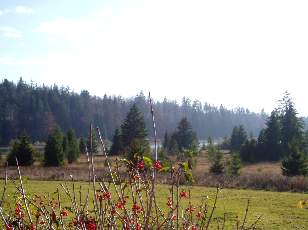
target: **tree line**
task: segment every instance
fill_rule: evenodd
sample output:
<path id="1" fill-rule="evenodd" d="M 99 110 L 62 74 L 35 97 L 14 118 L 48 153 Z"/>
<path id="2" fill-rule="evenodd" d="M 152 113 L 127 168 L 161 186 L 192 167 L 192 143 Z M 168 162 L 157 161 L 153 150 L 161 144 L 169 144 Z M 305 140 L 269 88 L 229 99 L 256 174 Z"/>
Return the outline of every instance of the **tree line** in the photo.
<path id="1" fill-rule="evenodd" d="M 49 133 L 57 127 L 66 132 L 71 128 L 75 130 L 76 136 L 81 137 L 87 136 L 89 123 L 95 124 L 101 128 L 104 138 L 111 140 L 116 129 L 120 129 L 121 124 L 132 105 L 135 104 L 144 115 L 145 125 L 149 130 L 151 127 L 151 115 L 149 109 L 149 103 L 146 96 L 141 92 L 136 97 L 130 98 L 124 98 L 120 96 L 110 96 L 106 95 L 99 97 L 90 95 L 88 91 L 84 90 L 79 93 L 73 92 L 68 87 L 50 86 L 39 86 L 33 83 L 26 83 L 21 79 L 16 83 L 4 79 L 0 84 L 0 145 L 7 145 L 13 139 L 17 137 L 25 130 L 33 141 L 43 141 L 47 139 Z M 214 106 L 184 97 L 181 103 L 166 99 L 157 102 L 153 104 L 156 116 L 157 130 L 158 138 L 163 139 L 164 135 L 166 131 L 171 134 L 176 128 L 181 119 L 185 117 L 189 120 L 199 139 L 206 139 L 209 135 L 216 139 L 229 135 L 235 125 L 243 124 L 255 137 L 264 126 L 264 120 L 267 116 L 263 113 L 258 114 L 251 112 L 247 109 L 240 108 L 229 110 L 222 106 L 218 107 Z M 152 133 L 149 133 L 149 137 L 152 138 Z"/>
<path id="2" fill-rule="evenodd" d="M 153 158 L 148 137 L 148 131 L 145 125 L 144 117 L 142 113 L 135 104 L 133 104 L 122 123 L 121 128 L 114 131 L 112 146 L 106 150 L 108 155 L 121 155 L 133 163 L 137 163 L 143 160 L 144 155 L 150 158 Z M 59 128 L 55 128 L 48 136 L 44 152 L 44 166 L 63 166 L 66 162 L 70 164 L 78 160 L 80 153 L 95 154 L 98 150 L 98 140 L 95 129 L 91 126 L 86 142 L 84 138 L 77 139 L 74 130 L 70 129 L 65 135 Z M 165 150 L 167 154 L 179 154 L 188 150 L 198 151 L 198 140 L 195 133 L 192 129 L 188 120 L 184 117 L 179 123 L 172 136 L 175 137 L 176 147 L 176 152 L 171 152 L 168 148 L 170 139 L 164 139 L 164 147 L 160 148 L 160 153 Z M 35 148 L 32 146 L 31 141 L 27 134 L 24 132 L 19 138 L 11 141 L 12 148 L 10 153 L 7 158 L 9 165 L 16 165 L 16 157 L 20 165 L 26 166 L 34 164 L 34 155 L 37 155 Z"/>
<path id="3" fill-rule="evenodd" d="M 225 139 L 221 146 L 223 148 L 228 148 L 233 152 L 238 152 L 242 160 L 246 162 L 275 161 L 282 161 L 282 170 L 284 174 L 289 176 L 298 175 L 308 175 L 308 131 L 303 118 L 299 117 L 296 110 L 293 102 L 288 93 L 286 92 L 280 102 L 278 108 L 274 109 L 266 121 L 266 126 L 260 132 L 257 139 L 253 137 L 248 137 L 247 132 L 242 125 L 234 127 L 230 138 Z"/>
<path id="4" fill-rule="evenodd" d="M 248 137 L 246 130 L 242 125 L 234 127 L 230 138 L 225 138 L 224 142 L 218 146 L 221 148 L 227 148 L 231 150 L 231 157 L 225 166 L 223 153 L 213 142 L 211 137 L 208 138 L 208 145 L 201 148 L 201 150 L 207 150 L 208 157 L 210 164 L 210 172 L 217 174 L 226 173 L 230 175 L 238 175 L 241 167 L 241 162 L 274 161 L 281 160 L 283 174 L 289 176 L 304 175 L 308 175 L 308 130 L 305 130 L 303 119 L 299 118 L 293 103 L 288 94 L 285 94 L 279 107 L 272 111 L 271 115 L 267 120 L 265 128 L 261 130 L 257 141 L 253 136 Z M 147 156 L 152 158 L 148 135 L 148 131 L 146 127 L 144 117 L 142 113 L 134 103 L 126 116 L 119 129 L 116 129 L 113 135 L 113 140 L 111 148 L 107 150 L 108 154 L 125 156 L 133 164 L 140 164 Z M 64 135 L 59 128 L 55 128 L 49 135 L 46 143 L 44 155 L 44 166 L 63 166 L 65 162 L 72 163 L 78 159 L 80 152 L 85 153 L 97 153 L 98 143 L 94 130 L 91 125 L 90 134 L 86 142 L 81 138 L 77 140 L 74 130 L 71 129 Z M 159 159 L 168 164 L 168 155 L 176 155 L 178 160 L 188 162 L 187 167 L 192 168 L 196 163 L 194 157 L 199 154 L 199 148 L 197 136 L 190 123 L 186 117 L 183 117 L 177 125 L 177 127 L 169 137 L 167 131 L 164 136 L 164 140 L 162 145 L 159 149 Z M 34 161 L 34 157 L 35 151 L 27 135 L 23 134 L 19 139 L 12 141 L 12 149 L 8 157 L 8 161 L 9 165 L 15 165 L 16 157 L 21 165 L 32 165 Z"/>

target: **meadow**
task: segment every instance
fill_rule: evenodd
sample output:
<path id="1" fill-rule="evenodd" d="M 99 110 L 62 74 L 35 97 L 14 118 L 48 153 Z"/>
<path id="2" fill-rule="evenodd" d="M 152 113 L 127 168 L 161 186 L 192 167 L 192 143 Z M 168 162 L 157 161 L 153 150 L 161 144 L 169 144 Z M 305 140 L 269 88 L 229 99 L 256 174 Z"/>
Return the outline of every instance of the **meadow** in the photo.
<path id="1" fill-rule="evenodd" d="M 208 173 L 209 167 L 207 155 L 205 152 L 201 152 L 195 159 L 197 163 L 192 171 L 196 181 L 193 186 L 181 186 L 180 190 L 190 191 L 191 196 L 190 200 L 184 198 L 181 202 L 181 206 L 179 215 L 183 215 L 189 202 L 196 207 L 205 200 L 211 209 L 215 200 L 216 186 L 221 187 L 218 194 L 218 198 L 215 212 L 213 216 L 213 224 L 211 229 L 217 229 L 217 222 L 221 227 L 225 218 L 225 229 L 235 229 L 238 220 L 240 224 L 245 219 L 247 204 L 249 200 L 248 213 L 246 223 L 247 228 L 257 222 L 255 229 L 308 229 L 308 207 L 299 207 L 300 202 L 308 200 L 307 187 L 307 179 L 303 177 L 288 178 L 281 175 L 280 165 L 278 162 L 253 164 L 248 164 L 244 165 L 241 171 L 241 176 L 237 177 L 218 176 Z M 72 175 L 75 181 L 74 184 L 78 200 L 81 193 L 81 199 L 84 200 L 89 188 L 92 189 L 88 182 L 89 171 L 87 159 L 82 155 L 78 162 L 60 167 L 43 167 L 39 159 L 34 166 L 21 167 L 23 177 L 23 181 L 27 195 L 31 197 L 40 196 L 45 196 L 47 200 L 57 200 L 57 189 L 59 189 L 61 199 L 62 207 L 71 207 L 71 201 L 64 191 L 60 184 L 65 184 L 71 189 L 73 188 Z M 16 200 L 21 199 L 21 194 L 16 192 L 16 185 L 19 183 L 17 179 L 18 175 L 16 167 L 8 167 L 8 173 L 10 180 L 6 192 L 7 196 L 4 205 L 4 210 L 14 213 Z M 170 187 L 167 175 L 162 174 L 158 174 L 156 189 L 157 204 L 164 212 L 168 212 L 167 200 L 170 195 Z M 108 178 L 108 173 L 104 156 L 94 156 L 96 175 L 100 178 Z M 115 193 L 111 185 L 110 189 L 112 198 L 116 198 Z M 2 192 L 4 181 L 0 179 L 0 192 Z M 91 192 L 91 199 L 89 203 L 90 209 L 93 202 L 93 195 Z M 177 164 L 176 157 L 171 157 L 173 164 Z M 4 176 L 4 166 L 0 170 L 1 176 Z M 110 157 L 109 160 L 115 162 L 116 157 Z M 128 200 L 128 205 L 132 205 L 130 200 Z M 229 156 L 225 154 L 226 161 Z M 279 191 L 289 191 L 287 192 L 277 192 Z"/>
<path id="2" fill-rule="evenodd" d="M 214 221 L 222 221 L 225 212 L 226 215 L 226 229 L 232 229 L 236 222 L 237 218 L 243 220 L 248 199 L 250 202 L 248 213 L 248 220 L 247 225 L 251 224 L 261 216 L 260 220 L 256 227 L 259 229 L 308 229 L 308 209 L 298 207 L 298 202 L 304 199 L 308 199 L 308 194 L 301 193 L 275 192 L 247 190 L 231 189 L 221 189 L 218 196 L 217 208 L 213 218 Z M 62 207 L 69 206 L 70 202 L 68 198 L 61 189 L 60 183 L 67 183 L 68 187 L 72 187 L 72 182 L 36 181 L 24 180 L 25 189 L 29 195 L 43 195 L 56 198 L 55 192 L 58 187 L 61 192 Z M 208 199 L 209 204 L 213 203 L 216 189 L 199 186 L 193 186 L 189 187 L 185 186 L 180 189 L 191 190 L 191 201 L 193 205 L 198 205 L 202 199 Z M 163 210 L 168 208 L 166 204 L 169 191 L 167 185 L 157 185 L 157 203 Z M 9 182 L 7 194 L 11 194 L 6 201 L 5 207 L 14 209 L 14 194 L 15 188 L 13 183 Z M 87 182 L 76 182 L 75 187 L 79 189 L 81 185 L 82 194 L 86 194 L 88 186 Z M 4 181 L 0 181 L 0 187 L 3 188 Z M 185 200 L 184 203 L 189 201 Z"/>

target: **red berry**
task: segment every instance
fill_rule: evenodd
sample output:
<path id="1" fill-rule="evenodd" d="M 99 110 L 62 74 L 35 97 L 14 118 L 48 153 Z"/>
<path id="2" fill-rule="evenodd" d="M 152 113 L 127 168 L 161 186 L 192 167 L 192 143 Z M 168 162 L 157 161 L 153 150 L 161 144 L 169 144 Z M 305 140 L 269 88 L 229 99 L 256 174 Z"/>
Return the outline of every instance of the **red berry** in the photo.
<path id="1" fill-rule="evenodd" d="M 180 198 L 187 198 L 188 197 L 188 193 L 186 191 L 182 190 L 180 193 Z"/>
<path id="2" fill-rule="evenodd" d="M 60 213 L 61 216 L 68 216 L 68 214 L 67 210 L 63 209 L 62 209 Z"/>
<path id="3" fill-rule="evenodd" d="M 160 161 L 155 161 L 153 165 L 153 167 L 157 170 L 158 170 L 162 169 L 162 165 L 161 165 Z"/>
<path id="4" fill-rule="evenodd" d="M 139 161 L 137 164 L 137 169 L 142 170 L 143 170 L 145 166 L 143 161 Z"/>
<path id="5" fill-rule="evenodd" d="M 140 213 L 141 209 L 141 207 L 137 204 L 135 203 L 132 208 L 133 212 L 136 213 Z"/>

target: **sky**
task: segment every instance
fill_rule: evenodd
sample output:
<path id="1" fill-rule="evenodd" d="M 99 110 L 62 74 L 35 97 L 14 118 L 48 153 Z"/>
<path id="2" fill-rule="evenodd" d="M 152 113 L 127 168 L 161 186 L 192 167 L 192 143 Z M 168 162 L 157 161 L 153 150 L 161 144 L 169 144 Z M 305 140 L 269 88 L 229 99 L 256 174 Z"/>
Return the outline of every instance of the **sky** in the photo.
<path id="1" fill-rule="evenodd" d="M 137 95 L 142 89 L 146 94 L 149 90 L 156 101 L 165 98 L 180 101 L 185 96 L 219 106 L 221 104 L 228 108 L 243 107 L 259 113 L 263 108 L 267 113 L 277 106 L 277 102 L 286 90 L 291 94 L 300 115 L 308 116 L 307 96 L 308 56 L 308 1 L 262 0 L 255 1 L 245 0 L 217 0 L 213 1 L 199 0 L 136 0 L 124 1 L 112 0 L 108 1 L 98 0 L 85 1 L 81 0 L 0 0 L 0 79 L 8 79 L 16 82 L 21 77 L 28 82 L 49 85 L 57 84 L 67 86 L 75 92 L 85 89 L 97 96 L 108 94 L 129 97 Z"/>

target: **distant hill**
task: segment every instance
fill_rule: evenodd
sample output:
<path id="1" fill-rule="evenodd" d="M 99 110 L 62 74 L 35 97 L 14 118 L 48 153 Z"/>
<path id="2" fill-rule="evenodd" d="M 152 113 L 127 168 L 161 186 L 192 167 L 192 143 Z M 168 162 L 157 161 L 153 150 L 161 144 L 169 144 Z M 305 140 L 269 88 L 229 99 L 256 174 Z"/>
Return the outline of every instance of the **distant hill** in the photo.
<path id="1" fill-rule="evenodd" d="M 107 96 L 99 97 L 91 95 L 85 90 L 80 93 L 75 93 L 64 87 L 55 86 L 39 86 L 32 84 L 28 84 L 21 79 L 17 84 L 4 79 L 0 84 L 0 145 L 7 145 L 12 138 L 16 138 L 16 136 L 24 130 L 31 136 L 32 140 L 42 141 L 46 139 L 49 132 L 58 125 L 64 132 L 70 128 L 74 128 L 78 136 L 87 136 L 89 125 L 92 121 L 97 126 L 101 127 L 106 138 L 111 139 L 115 129 L 120 126 L 130 107 L 135 103 L 144 114 L 150 137 L 152 133 L 151 117 L 149 111 L 149 103 L 146 96 L 142 92 L 133 98 L 124 98 L 120 96 Z M 255 113 L 243 108 L 238 108 L 230 110 L 222 106 L 216 107 L 196 100 L 192 101 L 188 98 L 184 97 L 181 104 L 165 99 L 154 104 L 157 126 L 158 135 L 161 139 L 166 131 L 172 132 L 181 118 L 186 116 L 197 133 L 199 139 L 207 139 L 208 135 L 214 138 L 221 138 L 231 133 L 232 128 L 236 125 L 243 124 L 248 132 L 256 136 L 264 126 L 265 114 L 261 114 Z"/>

